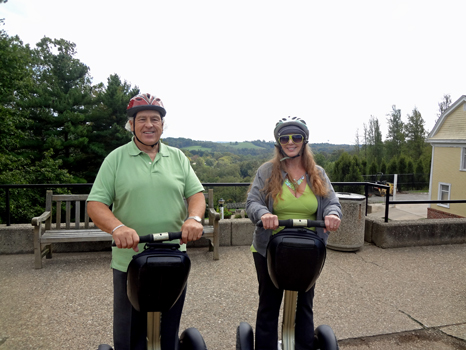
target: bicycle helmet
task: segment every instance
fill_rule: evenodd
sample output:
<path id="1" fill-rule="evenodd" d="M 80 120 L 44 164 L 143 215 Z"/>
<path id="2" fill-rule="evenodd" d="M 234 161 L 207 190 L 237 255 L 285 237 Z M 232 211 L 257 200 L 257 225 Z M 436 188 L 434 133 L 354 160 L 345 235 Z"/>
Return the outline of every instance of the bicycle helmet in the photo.
<path id="1" fill-rule="evenodd" d="M 304 137 L 304 142 L 307 143 L 309 138 L 309 130 L 307 126 L 305 121 L 297 117 L 286 117 L 288 118 L 283 118 L 278 121 L 275 127 L 274 132 L 274 136 L 277 146 L 279 143 L 278 138 L 283 135 L 296 134 L 302 134 Z"/>
<path id="2" fill-rule="evenodd" d="M 150 94 L 146 93 L 144 94 L 139 94 L 133 97 L 129 102 L 127 109 L 127 117 L 134 117 L 138 112 L 145 110 L 155 110 L 159 112 L 162 118 L 166 115 L 166 111 L 160 98 Z"/>
<path id="3" fill-rule="evenodd" d="M 166 111 L 160 98 L 157 97 L 148 93 L 143 94 L 139 94 L 131 98 L 127 107 L 127 111 L 128 121 L 125 126 L 127 130 L 132 132 L 136 139 L 141 143 L 152 148 L 158 144 L 158 140 L 155 144 L 148 145 L 142 142 L 136 135 L 134 127 L 136 115 L 138 112 L 146 110 L 154 110 L 159 112 L 163 122 L 164 115 L 166 115 Z M 129 121 L 130 118 L 133 118 L 133 128 L 132 130 Z"/>
<path id="4" fill-rule="evenodd" d="M 286 117 L 288 118 L 283 118 L 278 121 L 274 129 L 275 145 L 285 157 L 280 160 L 292 159 L 300 156 L 303 151 L 299 154 L 293 157 L 289 157 L 287 156 L 279 142 L 279 137 L 283 135 L 300 134 L 304 136 L 303 147 L 304 151 L 304 146 L 308 143 L 309 135 L 309 130 L 307 126 L 305 121 L 297 117 Z"/>

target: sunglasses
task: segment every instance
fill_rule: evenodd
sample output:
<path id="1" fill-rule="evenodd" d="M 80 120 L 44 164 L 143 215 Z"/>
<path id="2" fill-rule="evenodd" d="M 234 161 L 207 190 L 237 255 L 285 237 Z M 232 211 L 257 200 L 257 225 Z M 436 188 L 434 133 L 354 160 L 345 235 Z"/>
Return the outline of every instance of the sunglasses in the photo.
<path id="1" fill-rule="evenodd" d="M 279 139 L 279 143 L 282 145 L 286 145 L 291 140 L 294 144 L 298 144 L 302 143 L 304 139 L 303 135 L 299 134 L 291 134 L 293 135 L 288 135 L 280 136 Z"/>

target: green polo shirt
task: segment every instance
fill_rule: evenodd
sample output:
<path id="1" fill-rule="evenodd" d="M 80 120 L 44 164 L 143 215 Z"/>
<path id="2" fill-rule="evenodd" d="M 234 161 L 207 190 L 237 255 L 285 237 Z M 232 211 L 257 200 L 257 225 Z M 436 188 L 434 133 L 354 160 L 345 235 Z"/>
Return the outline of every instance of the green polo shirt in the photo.
<path id="1" fill-rule="evenodd" d="M 180 231 L 182 225 L 187 215 L 187 210 L 184 199 L 204 190 L 202 185 L 193 170 L 187 157 L 178 149 L 159 143 L 159 152 L 153 161 L 131 141 L 111 152 L 103 162 L 91 190 L 88 200 L 101 202 L 109 206 L 113 204 L 113 213 L 123 224 L 134 229 L 140 236 L 152 233 Z M 132 249 L 121 249 L 113 247 L 111 267 L 121 271 L 126 272 L 129 263 L 135 253 Z M 140 244 L 138 249 L 142 251 L 144 245 Z M 186 250 L 184 244 L 180 250 Z"/>

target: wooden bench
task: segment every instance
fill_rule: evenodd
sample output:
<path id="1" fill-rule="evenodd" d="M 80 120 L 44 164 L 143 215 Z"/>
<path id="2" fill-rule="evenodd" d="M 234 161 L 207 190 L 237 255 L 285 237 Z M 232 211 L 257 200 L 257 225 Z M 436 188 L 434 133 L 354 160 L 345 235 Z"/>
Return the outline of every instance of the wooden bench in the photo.
<path id="1" fill-rule="evenodd" d="M 33 239 L 34 243 L 35 269 L 42 269 L 42 259 L 44 256 L 48 259 L 52 258 L 52 243 L 79 242 L 106 241 L 112 241 L 112 236 L 96 227 L 90 220 L 87 211 L 87 194 L 54 194 L 50 190 L 46 192 L 46 211 L 39 216 L 32 219 L 32 225 L 34 228 L 34 235 Z M 213 205 L 213 190 L 209 190 L 205 195 L 208 201 L 208 223 L 203 218 L 204 232 L 204 237 L 210 240 L 210 245 L 209 250 L 213 252 L 213 260 L 219 260 L 219 226 L 220 214 L 215 212 Z M 63 223 L 61 209 L 63 203 L 65 206 L 65 217 Z M 52 213 L 55 209 L 56 213 L 55 223 L 52 222 Z M 74 206 L 75 217 L 73 222 L 71 216 L 72 210 L 72 206 Z M 80 214 L 83 207 L 84 213 Z M 80 220 L 83 215 L 84 221 Z"/>

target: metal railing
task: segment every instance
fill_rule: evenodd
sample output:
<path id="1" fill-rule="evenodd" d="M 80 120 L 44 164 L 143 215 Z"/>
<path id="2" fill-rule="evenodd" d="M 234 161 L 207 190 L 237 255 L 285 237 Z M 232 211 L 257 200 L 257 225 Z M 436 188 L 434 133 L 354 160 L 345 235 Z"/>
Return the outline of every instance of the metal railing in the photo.
<path id="1" fill-rule="evenodd" d="M 6 225 L 11 227 L 10 194 L 9 190 L 13 188 L 42 188 L 46 189 L 63 188 L 79 188 L 92 187 L 93 183 L 80 183 L 78 184 L 7 184 L 9 185 L 0 184 L 0 189 L 5 189 L 6 194 L 5 198 L 6 210 Z M 466 200 L 433 200 L 411 201 L 390 201 L 390 196 L 385 196 L 385 222 L 388 222 L 389 212 L 389 204 L 431 204 L 440 203 L 444 204 L 449 203 L 466 203 Z M 366 198 L 366 206 L 365 215 L 367 216 L 369 189 L 371 187 L 376 187 L 384 189 L 388 192 L 391 186 L 368 182 L 332 182 L 332 186 L 364 186 L 364 194 Z M 250 186 L 249 182 L 245 183 L 201 183 L 205 188 L 212 187 L 245 187 Z"/>

